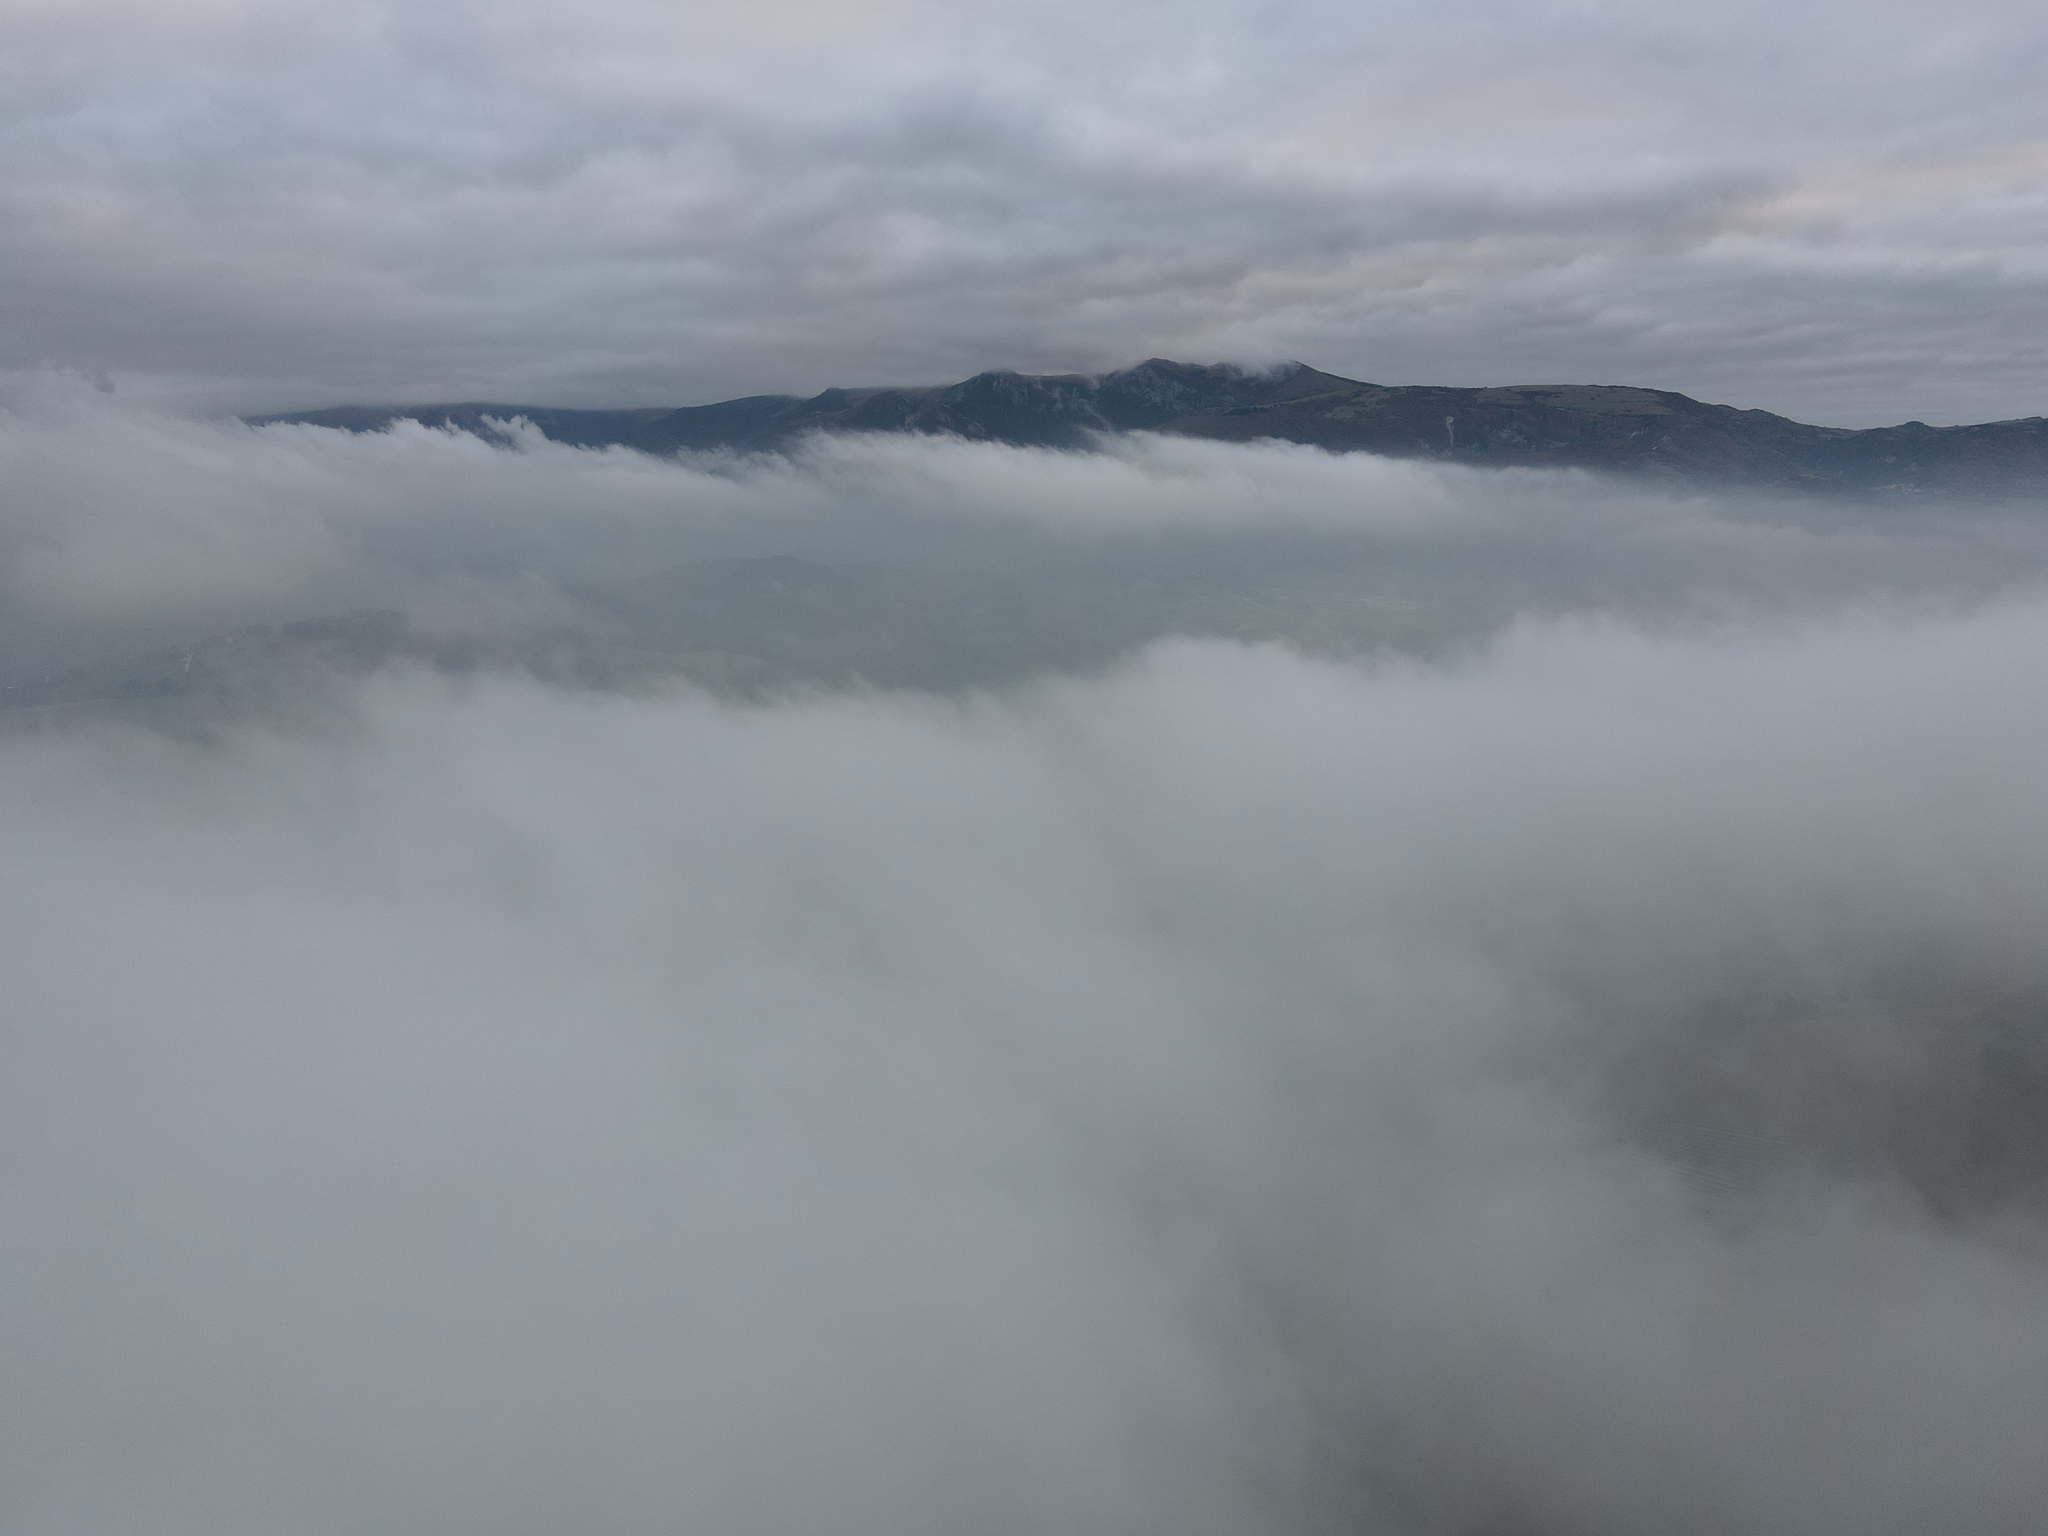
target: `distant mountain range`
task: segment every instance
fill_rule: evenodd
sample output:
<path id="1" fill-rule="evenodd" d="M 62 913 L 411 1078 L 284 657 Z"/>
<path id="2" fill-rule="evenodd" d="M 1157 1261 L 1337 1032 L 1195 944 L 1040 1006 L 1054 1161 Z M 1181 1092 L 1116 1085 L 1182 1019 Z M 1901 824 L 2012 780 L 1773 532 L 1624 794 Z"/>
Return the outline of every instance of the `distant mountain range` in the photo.
<path id="1" fill-rule="evenodd" d="M 345 407 L 249 418 L 253 424 L 302 423 L 372 432 L 403 419 L 495 436 L 494 423 L 522 417 L 552 440 L 579 446 L 621 446 L 654 453 L 776 450 L 811 432 L 912 432 L 1029 446 L 1086 448 L 1103 434 L 1148 431 L 1229 441 L 1276 439 L 1334 450 L 1495 466 L 1551 466 L 1839 491 L 2005 495 L 2048 489 L 2048 421 L 2040 417 L 1937 429 L 1920 422 L 1863 430 L 1810 426 L 1765 412 L 1704 403 L 1678 393 L 1622 386 L 1388 387 L 1337 377 L 1297 363 L 1264 372 L 1154 360 L 1102 376 L 983 373 L 956 384 L 918 388 L 831 389 L 810 398 L 766 394 L 695 407 L 600 411 L 486 403 L 399 407 Z"/>

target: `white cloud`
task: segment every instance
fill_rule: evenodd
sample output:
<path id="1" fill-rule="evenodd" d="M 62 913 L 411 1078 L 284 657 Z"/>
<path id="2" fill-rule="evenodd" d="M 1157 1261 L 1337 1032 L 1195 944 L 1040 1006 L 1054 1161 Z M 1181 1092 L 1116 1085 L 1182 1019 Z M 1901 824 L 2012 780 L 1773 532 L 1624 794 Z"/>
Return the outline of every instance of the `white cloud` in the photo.
<path id="1" fill-rule="evenodd" d="M 1111 677 L 978 704 L 848 697 L 761 708 L 393 678 L 370 687 L 346 737 L 238 732 L 202 745 L 90 727 L 0 741 L 5 1044 L 5 1520 L 17 1532 L 570 1524 L 599 1533 L 714 1526 L 795 1531 L 1432 1529 L 1513 1517 L 1540 1531 L 2001 1529 L 2035 1507 L 2048 1333 L 2037 1250 L 1994 1222 L 1937 1220 L 1902 1181 L 1942 1194 L 1945 1150 L 1987 1130 L 1974 1071 L 1982 1017 L 2026 997 L 2024 1048 L 2038 1052 L 2043 879 L 2038 668 L 2048 610 L 2032 602 L 1923 625 L 1851 621 L 1661 642 L 1614 627 L 1536 626 L 1462 667 L 1357 669 L 1232 645 L 1174 645 Z M 1668 1139 L 1695 1121 L 1765 1139 L 1762 1180 L 1718 1197 Z M 1780 1114 L 1791 1081 L 1860 1091 L 1837 1118 Z"/>
<path id="2" fill-rule="evenodd" d="M 0 712 L 0 1521 L 10 1533 L 466 1527 L 888 1531 L 1748 1530 L 1792 1534 L 2019 1528 L 2038 1506 L 2048 1339 L 2039 1238 L 2047 845 L 2040 536 L 1977 512 L 1661 498 L 1575 475 L 1489 475 L 1310 452 L 1136 438 L 1091 457 L 912 439 L 825 442 L 787 459 L 671 461 L 403 429 L 381 436 L 187 423 L 49 377 L 19 381 L 0 425 L 0 606 L 9 660 L 118 656 L 222 627 L 392 603 L 441 626 L 601 623 L 610 581 L 720 555 L 775 553 L 997 573 L 1049 611 L 1106 571 L 1223 583 L 1228 603 L 1389 614 L 1365 659 L 1171 638 L 1113 668 L 949 692 L 818 691 L 743 706 L 687 691 L 560 689 L 508 674 L 392 670 L 338 685 L 306 709 L 139 726 L 93 708 Z"/>
<path id="3" fill-rule="evenodd" d="M 527 432 L 516 452 L 409 424 L 380 435 L 183 422 L 101 394 L 75 378 L 18 376 L 0 418 L 0 462 L 13 494 L 0 517 L 0 655 L 8 683 L 87 662 L 111 662 L 233 628 L 393 608 L 431 627 L 475 632 L 567 623 L 598 587 L 708 560 L 783 555 L 856 568 L 987 573 L 1056 596 L 1064 579 L 1167 582 L 1239 614 L 1258 632 L 1340 649 L 1469 640 L 1527 613 L 1598 612 L 1669 621 L 1828 604 L 1956 602 L 2039 581 L 2048 567 L 2041 531 L 2024 518 L 1943 506 L 1886 509 L 1705 498 L 1566 473 L 1474 471 L 1272 444 L 1237 446 L 1137 436 L 1090 456 L 903 436 L 815 441 L 789 457 L 664 461 L 628 452 L 571 450 Z M 1188 622 L 1133 617 L 1103 653 Z"/>

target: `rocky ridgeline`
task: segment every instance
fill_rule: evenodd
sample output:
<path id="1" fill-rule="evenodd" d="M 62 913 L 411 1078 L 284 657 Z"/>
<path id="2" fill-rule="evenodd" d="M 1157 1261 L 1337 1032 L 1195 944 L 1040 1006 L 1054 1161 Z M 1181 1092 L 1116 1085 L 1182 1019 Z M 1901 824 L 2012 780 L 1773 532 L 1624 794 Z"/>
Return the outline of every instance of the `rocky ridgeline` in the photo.
<path id="1" fill-rule="evenodd" d="M 1811 489 L 2008 496 L 2048 491 L 2048 421 L 2040 417 L 1939 429 L 1919 422 L 1865 431 L 1811 426 L 1765 412 L 1708 404 L 1673 392 L 1618 386 L 1523 386 L 1468 389 L 1364 384 L 1293 363 L 1265 372 L 1155 360 L 1103 376 L 984 373 L 954 385 L 918 388 L 830 389 L 810 399 L 772 394 L 678 409 L 587 411 L 482 403 L 413 407 L 352 407 L 251 418 L 255 424 L 286 422 L 375 431 L 403 419 L 495 436 L 496 424 L 522 417 L 551 439 L 579 446 L 622 446 L 654 453 L 775 450 L 813 432 L 915 432 L 1018 445 L 1085 448 L 1107 433 L 1150 431 L 1233 441 L 1275 439 L 1330 449 L 1498 466 L 1550 466 Z"/>

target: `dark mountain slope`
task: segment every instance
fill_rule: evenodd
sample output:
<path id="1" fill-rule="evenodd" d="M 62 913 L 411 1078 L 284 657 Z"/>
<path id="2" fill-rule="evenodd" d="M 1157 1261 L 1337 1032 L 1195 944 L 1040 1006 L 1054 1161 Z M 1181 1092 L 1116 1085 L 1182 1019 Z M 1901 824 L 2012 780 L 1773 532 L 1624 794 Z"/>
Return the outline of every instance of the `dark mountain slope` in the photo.
<path id="1" fill-rule="evenodd" d="M 489 434 L 488 421 L 523 417 L 552 439 L 581 446 L 623 446 L 654 453 L 773 450 L 811 432 L 915 432 L 1031 446 L 1086 447 L 1104 433 L 1145 430 L 1233 441 L 1276 439 L 1331 449 L 1499 466 L 1553 466 L 1820 489 L 2008 495 L 2048 489 L 2048 421 L 2039 417 L 1941 429 L 1917 422 L 1866 431 L 1810 426 L 1760 411 L 1707 404 L 1673 392 L 1616 386 L 1555 385 L 1468 389 L 1368 384 L 1294 364 L 1266 373 L 1155 360 L 1103 376 L 984 373 L 951 386 L 903 389 L 832 389 L 814 397 L 758 396 L 675 410 L 587 411 L 477 404 L 394 408 L 349 407 L 251 419 L 376 430 L 402 419 Z"/>

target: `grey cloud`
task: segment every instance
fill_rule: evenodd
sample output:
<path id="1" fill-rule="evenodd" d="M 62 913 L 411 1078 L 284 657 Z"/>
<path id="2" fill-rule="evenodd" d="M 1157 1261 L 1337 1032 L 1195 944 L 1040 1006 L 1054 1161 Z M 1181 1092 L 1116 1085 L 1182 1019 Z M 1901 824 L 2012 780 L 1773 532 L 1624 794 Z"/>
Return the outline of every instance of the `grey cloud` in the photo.
<path id="1" fill-rule="evenodd" d="M 2030 602 L 1937 623 L 1854 622 L 1663 642 L 1617 628 L 1536 626 L 1461 669 L 1353 669 L 1235 645 L 1172 646 L 1111 677 L 981 704 L 844 697 L 763 709 L 394 678 L 371 687 L 345 740 L 251 731 L 200 744 L 88 727 L 5 739 L 6 937 L 7 1524 L 20 1532 L 574 1524 L 584 1530 L 1430 1530 L 1851 1532 L 2023 1528 L 2037 1504 L 2047 1338 L 2035 1218 L 2007 1207 L 1998 1181 L 2029 1156 L 1974 1074 L 1984 1017 L 2031 997 L 2007 1048 L 2040 1053 L 2039 647 L 2048 618 Z M 1782 1076 L 1858 1086 L 1824 1137 L 1777 1118 Z M 1764 1029 L 1772 1052 L 1746 1070 L 1727 1059 L 1731 1023 Z M 1916 1102 L 1931 1067 L 1971 1092 Z"/>
<path id="2" fill-rule="evenodd" d="M 736 557 L 791 554 L 821 571 L 896 571 L 881 617 L 951 580 L 994 580 L 1054 615 L 1091 581 L 1207 590 L 1216 607 L 1157 610 L 1061 670 L 1020 652 L 984 687 L 831 688 L 817 675 L 738 703 L 656 674 L 611 691 L 512 665 L 345 667 L 295 706 L 194 716 L 62 702 L 0 712 L 0 1517 L 10 1533 L 465 1527 L 871 1531 L 1891 1532 L 2026 1529 L 2041 1496 L 2043 1088 L 2042 574 L 2040 530 L 1979 511 L 1658 498 L 1577 475 L 1502 473 L 1137 436 L 1092 456 L 908 438 L 822 441 L 786 458 L 668 461 L 402 428 L 384 435 L 191 423 L 50 376 L 15 380 L 0 426 L 0 610 L 9 665 L 201 652 L 205 631 L 393 606 L 432 634 L 592 633 L 645 582 L 680 611 L 720 590 L 658 583 Z"/>
<path id="3" fill-rule="evenodd" d="M 313 13 L 294 0 L 71 0 L 0 19 L 0 278 L 12 302 L 0 426 L 0 1529 L 26 1536 L 178 1529 L 916 1532 L 1853 1533 L 2032 1530 L 2043 1500 L 2048 1049 L 2044 532 L 2010 509 L 1792 504 L 1135 435 L 1091 456 L 907 438 L 812 442 L 783 457 L 660 460 L 403 428 L 377 435 L 197 422 L 159 411 L 441 394 L 623 402 L 1232 351 L 1387 379 L 1631 378 L 1832 420 L 2009 415 L 2037 408 L 2039 25 L 2003 6 L 1195 6 L 452 4 Z"/>
<path id="4" fill-rule="evenodd" d="M 1137 436 L 1085 455 L 909 438 L 820 439 L 788 457 L 662 459 L 564 448 L 528 433 L 515 451 L 411 425 L 380 435 L 183 422 L 101 394 L 82 381 L 47 375 L 14 380 L 15 410 L 0 413 L 0 458 L 15 496 L 0 530 L 0 685 L 34 688 L 36 679 L 250 626 L 396 609 L 421 631 L 475 643 L 505 663 L 537 664 L 562 646 L 772 649 L 805 677 L 830 671 L 857 624 L 882 682 L 950 681 L 995 683 L 1047 666 L 1105 662 L 1154 635 L 1189 632 L 1286 641 L 1341 655 L 1391 648 L 1430 653 L 1481 639 L 1526 614 L 1601 613 L 1663 623 L 1866 603 L 1963 603 L 2042 580 L 2048 544 L 2025 516 L 1969 509 L 1797 505 L 1656 493 L 1583 475 L 1468 471 L 1272 444 L 1243 447 Z M 677 631 L 666 614 L 709 601 L 704 562 L 797 558 L 835 593 L 818 612 L 792 596 L 785 630 Z M 934 604 L 935 629 L 908 643 L 897 604 L 908 593 Z"/>
<path id="5" fill-rule="evenodd" d="M 701 37 L 658 9 L 613 7 L 572 26 L 548 7 L 371 12 L 348 25 L 280 6 L 208 32 L 160 25 L 136 48 L 41 17 L 19 53 L 23 89 L 0 146 L 0 188 L 15 216 L 0 268 L 24 315 L 7 360 L 112 369 L 128 388 L 241 407 L 400 397 L 525 394 L 560 403 L 694 400 L 756 390 L 940 379 L 990 366 L 1109 367 L 1148 354 L 1283 356 L 1383 381 L 1631 380 L 1842 422 L 2008 416 L 2036 411 L 2040 381 L 2015 319 L 2038 307 L 2038 234 L 2023 167 L 2043 135 L 2030 84 L 2041 59 L 2039 29 L 2009 13 L 1757 12 L 1693 22 L 1639 7 L 1498 9 L 1459 26 L 1416 8 L 1211 8 L 1192 23 L 1144 8 L 1113 21 L 1075 7 L 880 14 L 865 36 L 832 6 L 705 17 Z M 1779 217 L 1782 198 L 1819 189 L 1841 205 L 1825 219 Z"/>

